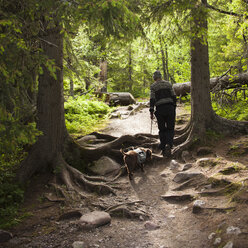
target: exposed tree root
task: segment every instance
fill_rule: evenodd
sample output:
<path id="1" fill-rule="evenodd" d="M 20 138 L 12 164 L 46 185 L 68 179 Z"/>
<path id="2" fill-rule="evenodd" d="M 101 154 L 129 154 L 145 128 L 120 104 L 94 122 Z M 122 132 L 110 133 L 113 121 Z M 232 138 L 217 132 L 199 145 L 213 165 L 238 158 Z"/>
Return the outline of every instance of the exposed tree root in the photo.
<path id="1" fill-rule="evenodd" d="M 180 136 L 175 138 L 174 141 L 175 144 L 181 144 L 174 148 L 173 152 L 173 156 L 175 157 L 179 157 L 184 150 L 188 150 L 197 140 L 206 140 L 205 133 L 206 135 L 205 130 L 210 129 L 219 133 L 229 134 L 233 135 L 234 134 L 240 133 L 247 134 L 248 132 L 248 122 L 246 121 L 238 121 L 230 120 L 223 118 L 219 116 L 214 112 L 212 112 L 211 119 L 207 122 L 209 123 L 196 123 L 191 120 L 189 125 L 185 128 L 185 132 Z"/>
<path id="2" fill-rule="evenodd" d="M 175 135 L 179 135 L 179 136 L 183 134 L 188 131 L 191 127 L 192 123 L 192 120 L 191 117 L 187 124 L 184 128 L 180 129 L 179 130 L 175 129 Z"/>
<path id="3" fill-rule="evenodd" d="M 239 121 L 231 120 L 224 118 L 221 117 L 214 113 L 213 114 L 212 122 L 211 128 L 216 131 L 219 132 L 227 133 L 232 134 L 240 133 L 247 134 L 248 132 L 248 121 Z"/>
<path id="4" fill-rule="evenodd" d="M 113 216 L 119 217 L 134 218 L 141 219 L 139 218 L 148 219 L 149 217 L 149 215 L 145 212 L 141 210 L 132 210 L 127 207 L 123 206 L 119 206 L 109 211 L 110 215 Z"/>
<path id="5" fill-rule="evenodd" d="M 191 131 L 190 126 L 188 126 L 190 127 L 186 129 L 184 133 L 179 136 L 174 138 L 174 144 L 176 145 L 183 144 L 181 143 L 185 142 L 189 135 Z"/>
<path id="6" fill-rule="evenodd" d="M 140 200 L 135 200 L 137 201 L 128 202 L 120 203 L 109 207 L 104 210 L 107 211 L 107 212 L 112 210 L 118 207 L 126 205 L 133 205 L 138 203 L 142 203 L 144 201 Z"/>

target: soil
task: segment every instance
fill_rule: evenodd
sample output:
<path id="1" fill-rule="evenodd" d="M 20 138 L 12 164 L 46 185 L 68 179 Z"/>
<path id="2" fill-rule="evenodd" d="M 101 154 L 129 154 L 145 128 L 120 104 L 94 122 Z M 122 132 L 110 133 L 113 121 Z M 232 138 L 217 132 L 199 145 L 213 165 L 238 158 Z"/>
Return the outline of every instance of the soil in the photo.
<path id="1" fill-rule="evenodd" d="M 22 208 L 22 213 L 28 216 L 10 230 L 14 237 L 8 243 L 0 244 L 1 248 L 15 247 L 26 248 L 47 248 L 60 247 L 66 248 L 77 247 L 74 241 L 81 241 L 85 243 L 79 247 L 122 248 L 187 248 L 234 247 L 243 248 L 248 247 L 248 213 L 247 208 L 248 198 L 247 183 L 248 175 L 247 171 L 248 159 L 248 136 L 220 137 L 211 135 L 207 150 L 204 146 L 201 150 L 206 152 L 200 152 L 199 147 L 189 152 L 191 156 L 188 161 L 182 160 L 165 159 L 158 163 L 145 164 L 145 172 L 135 171 L 134 180 L 130 181 L 127 176 L 122 176 L 113 184 L 117 190 L 117 195 L 100 196 L 93 194 L 85 199 L 80 199 L 71 194 L 68 201 L 58 197 L 53 199 L 49 198 L 47 194 L 55 195 L 49 184 L 50 176 L 45 174 L 39 175 L 33 178 L 29 185 Z M 144 108 L 135 114 L 125 118 L 112 119 L 108 125 L 102 132 L 118 137 L 124 134 L 148 133 L 157 134 L 157 126 L 155 122 L 151 124 L 148 108 Z M 102 210 L 114 205 L 123 206 L 122 213 L 111 215 L 111 223 L 90 230 L 81 228 L 77 223 L 77 218 L 73 216 L 67 219 L 61 220 L 61 215 L 74 209 L 79 209 L 83 214 L 95 210 Z M 175 183 L 175 176 L 182 171 L 185 165 L 194 167 L 188 171 L 197 171 L 202 173 L 200 177 L 193 178 L 185 183 Z M 177 129 L 181 128 L 189 117 L 181 105 L 177 109 Z M 204 207 L 200 209 L 195 208 L 196 201 L 204 203 Z M 119 111 L 125 111 L 127 107 L 122 107 Z M 181 190 L 172 190 L 180 186 Z M 211 193 L 203 194 L 206 190 Z M 221 191 L 224 186 L 225 192 Z M 220 171 L 225 169 L 226 173 Z"/>

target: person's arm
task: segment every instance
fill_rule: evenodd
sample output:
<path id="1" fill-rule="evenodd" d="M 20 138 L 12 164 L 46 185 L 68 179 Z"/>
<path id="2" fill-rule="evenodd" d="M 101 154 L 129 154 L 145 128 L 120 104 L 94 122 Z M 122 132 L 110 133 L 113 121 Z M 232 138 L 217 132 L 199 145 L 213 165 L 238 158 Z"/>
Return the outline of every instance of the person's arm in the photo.
<path id="1" fill-rule="evenodd" d="M 171 94 L 173 102 L 173 105 L 176 107 L 177 100 L 175 92 L 172 86 L 171 90 Z"/>
<path id="2" fill-rule="evenodd" d="M 155 99 L 155 93 L 152 87 L 150 89 L 150 107 L 149 112 L 150 110 L 150 116 L 152 120 L 154 117 L 154 113 Z"/>

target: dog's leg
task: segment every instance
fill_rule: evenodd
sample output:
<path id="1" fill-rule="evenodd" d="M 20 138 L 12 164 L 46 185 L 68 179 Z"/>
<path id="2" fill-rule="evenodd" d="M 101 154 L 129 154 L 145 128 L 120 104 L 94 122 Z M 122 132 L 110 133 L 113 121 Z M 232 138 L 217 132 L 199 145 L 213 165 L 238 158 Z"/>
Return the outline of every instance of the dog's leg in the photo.
<path id="1" fill-rule="evenodd" d="M 129 179 L 132 180 L 133 180 L 133 173 L 129 173 L 128 176 L 129 174 Z"/>
<path id="2" fill-rule="evenodd" d="M 128 175 L 130 180 L 132 180 L 133 176 L 133 175 L 130 171 L 128 166 L 127 165 L 126 163 L 125 166 L 127 170 Z"/>
<path id="3" fill-rule="evenodd" d="M 138 165 L 142 172 L 144 172 L 144 164 L 143 163 L 139 164 L 138 162 Z"/>

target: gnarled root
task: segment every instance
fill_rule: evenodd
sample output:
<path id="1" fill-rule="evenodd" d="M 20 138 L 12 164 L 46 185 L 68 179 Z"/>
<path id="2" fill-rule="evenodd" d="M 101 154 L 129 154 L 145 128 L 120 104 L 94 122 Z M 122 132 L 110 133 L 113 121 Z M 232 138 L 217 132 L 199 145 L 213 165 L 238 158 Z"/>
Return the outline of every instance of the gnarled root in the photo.
<path id="1" fill-rule="evenodd" d="M 116 194 L 113 188 L 106 184 L 106 182 L 100 181 L 100 177 L 95 178 L 93 177 L 85 177 L 85 175 L 65 162 L 62 157 L 59 160 L 60 171 L 58 175 L 59 175 L 59 179 L 65 184 L 68 190 L 76 191 L 82 198 L 87 198 L 87 196 L 86 192 L 96 192 L 103 195 L 109 194 L 111 193 L 115 195 Z"/>

